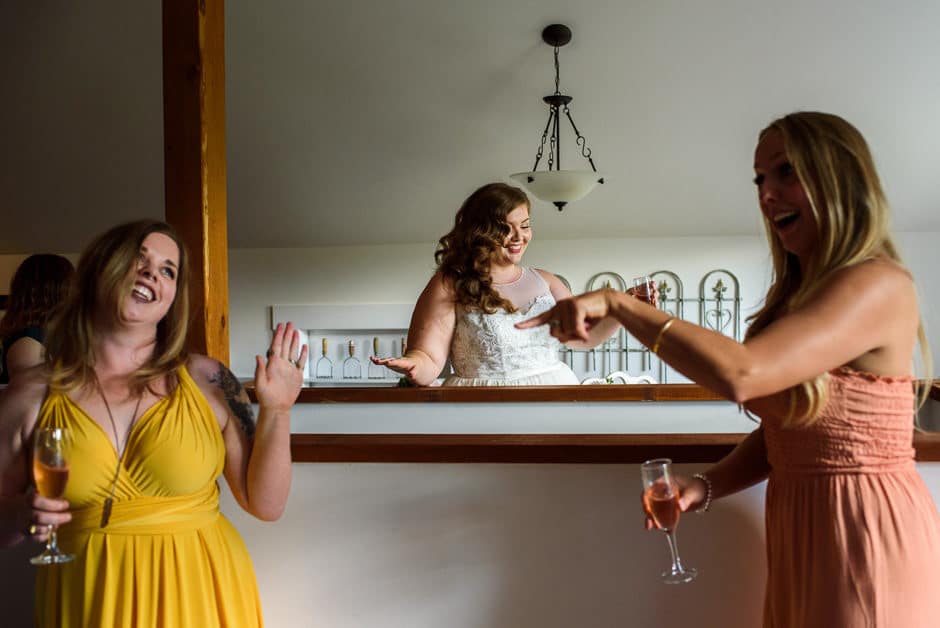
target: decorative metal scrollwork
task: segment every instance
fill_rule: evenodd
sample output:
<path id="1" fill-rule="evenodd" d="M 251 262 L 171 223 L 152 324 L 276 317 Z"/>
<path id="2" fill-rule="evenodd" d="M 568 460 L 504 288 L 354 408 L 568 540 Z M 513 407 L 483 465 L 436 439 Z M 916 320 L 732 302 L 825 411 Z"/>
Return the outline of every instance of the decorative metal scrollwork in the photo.
<path id="1" fill-rule="evenodd" d="M 587 290 L 588 292 L 608 287 L 624 292 L 627 290 L 627 284 L 624 278 L 616 272 L 608 271 L 602 271 L 592 276 L 587 283 Z"/>
<path id="2" fill-rule="evenodd" d="M 740 286 L 737 278 L 729 271 L 722 269 L 716 269 L 706 274 L 699 283 L 699 324 L 707 328 L 729 336 L 736 340 L 740 339 L 740 301 Z M 728 294 L 728 286 L 725 281 L 730 283 L 732 291 Z M 709 284 L 713 279 L 714 283 Z"/>

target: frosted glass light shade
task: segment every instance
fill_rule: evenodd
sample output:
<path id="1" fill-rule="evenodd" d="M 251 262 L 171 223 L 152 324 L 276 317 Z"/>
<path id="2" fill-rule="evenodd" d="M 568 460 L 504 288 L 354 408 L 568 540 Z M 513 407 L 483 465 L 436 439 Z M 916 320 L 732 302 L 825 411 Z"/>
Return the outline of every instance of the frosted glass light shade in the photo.
<path id="1" fill-rule="evenodd" d="M 511 179 L 522 185 L 533 195 L 541 200 L 557 204 L 575 201 L 585 197 L 604 178 L 602 174 L 592 171 L 551 170 L 553 171 L 536 171 L 511 174 Z"/>

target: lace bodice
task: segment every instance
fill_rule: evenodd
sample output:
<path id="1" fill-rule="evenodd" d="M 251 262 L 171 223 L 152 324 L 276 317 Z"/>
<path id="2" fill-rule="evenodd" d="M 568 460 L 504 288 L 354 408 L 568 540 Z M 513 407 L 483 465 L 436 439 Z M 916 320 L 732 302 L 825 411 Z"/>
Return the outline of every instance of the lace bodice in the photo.
<path id="1" fill-rule="evenodd" d="M 543 326 L 526 330 L 515 329 L 515 324 L 551 309 L 556 304 L 547 284 L 535 271 L 528 271 L 544 284 L 544 292 L 535 297 L 526 307 L 520 307 L 514 314 L 499 310 L 492 314 L 486 314 L 481 311 L 458 306 L 456 325 L 451 347 L 451 360 L 455 375 L 465 378 L 515 379 L 530 376 L 556 367 L 559 363 L 559 351 L 563 345 L 550 335 L 548 326 Z"/>

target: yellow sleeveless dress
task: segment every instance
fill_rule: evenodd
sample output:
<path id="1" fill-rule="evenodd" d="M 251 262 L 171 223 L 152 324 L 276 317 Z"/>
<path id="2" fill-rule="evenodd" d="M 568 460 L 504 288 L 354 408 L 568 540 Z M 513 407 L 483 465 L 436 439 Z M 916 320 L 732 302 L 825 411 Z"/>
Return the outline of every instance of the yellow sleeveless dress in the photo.
<path id="1" fill-rule="evenodd" d="M 259 597 L 250 557 L 236 529 L 219 513 L 217 480 L 223 470 L 225 450 L 221 432 L 207 401 L 184 367 L 180 369 L 177 389 L 146 411 L 138 420 L 129 437 L 124 461 L 116 485 L 112 514 L 106 528 L 100 528 L 102 505 L 109 492 L 118 458 L 110 439 L 98 424 L 64 394 L 50 393 L 40 410 L 39 425 L 69 427 L 74 439 L 66 498 L 71 504 L 73 519 L 59 530 L 60 548 L 77 556 L 73 562 L 38 568 L 35 611 L 37 626 L 62 628 L 81 627 L 253 627 L 262 625 Z"/>

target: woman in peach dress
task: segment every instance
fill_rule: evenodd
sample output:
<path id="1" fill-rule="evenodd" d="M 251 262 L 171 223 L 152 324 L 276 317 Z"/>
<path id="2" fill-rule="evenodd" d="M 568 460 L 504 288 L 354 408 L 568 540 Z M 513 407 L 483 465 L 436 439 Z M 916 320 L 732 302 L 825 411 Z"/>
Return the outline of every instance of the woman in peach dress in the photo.
<path id="1" fill-rule="evenodd" d="M 928 376 L 931 363 L 912 278 L 900 261 L 888 229 L 888 208 L 867 143 L 857 129 L 836 115 L 800 111 L 775 121 L 761 132 L 755 154 L 755 182 L 772 253 L 775 277 L 760 311 L 754 314 L 744 343 L 670 316 L 640 301 L 608 290 L 579 295 L 518 326 L 548 324 L 559 341 L 583 338 L 593 322 L 611 315 L 675 369 L 762 417 L 762 424 L 731 453 L 705 473 L 680 479 L 682 509 L 706 509 L 711 501 L 767 479 L 766 522 L 768 576 L 763 623 L 766 628 L 856 627 L 905 628 L 935 626 L 940 622 L 940 600 L 935 575 L 940 563 L 940 515 L 914 464 L 913 434 L 916 397 L 925 398 L 911 374 L 917 341 Z"/>

